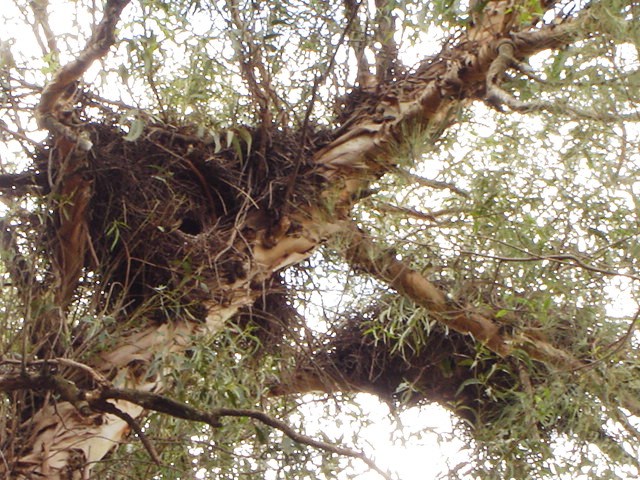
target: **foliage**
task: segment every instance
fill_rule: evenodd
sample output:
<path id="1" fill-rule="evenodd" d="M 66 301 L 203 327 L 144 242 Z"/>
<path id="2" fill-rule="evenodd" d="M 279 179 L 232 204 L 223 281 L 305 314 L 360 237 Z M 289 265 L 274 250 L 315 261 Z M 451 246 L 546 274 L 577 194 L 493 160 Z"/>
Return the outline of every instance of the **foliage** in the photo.
<path id="1" fill-rule="evenodd" d="M 473 453 L 445 474 L 458 478 L 627 478 L 638 474 L 638 412 L 623 402 L 640 395 L 637 323 L 640 310 L 640 172 L 638 3 L 631 0 L 592 2 L 588 14 L 595 27 L 564 48 L 546 50 L 526 60 L 532 71 L 515 69 L 501 88 L 523 101 L 546 101 L 552 108 L 507 113 L 471 97 L 457 104 L 440 125 L 405 127 L 400 144 L 392 146 L 392 166 L 369 181 L 349 214 L 354 224 L 380 247 L 370 257 L 400 260 L 444 291 L 450 305 L 494 319 L 517 347 L 507 358 L 441 322 L 437 315 L 349 259 L 353 231 L 332 237 L 311 258 L 253 286 L 255 302 L 240 309 L 220 332 L 209 332 L 183 352 L 157 351 L 145 376 L 161 379 L 171 397 L 197 408 L 257 408 L 325 441 L 363 447 L 358 434 L 377 419 L 360 416 L 361 392 L 374 393 L 396 413 L 438 402 L 456 415 L 455 432 Z M 429 41 L 443 47 L 442 56 L 461 43 L 487 2 L 475 2 L 470 10 L 460 2 L 375 1 L 326 4 L 317 0 L 257 1 L 143 0 L 124 10 L 116 47 L 90 72 L 67 108 L 95 144 L 88 166 L 94 191 L 88 224 L 93 250 L 68 307 L 69 326 L 59 332 L 65 355 L 84 363 L 117 345 L 122 335 L 179 320 L 206 323 L 206 303 L 220 284 L 233 284 L 245 258 L 225 245 L 254 208 L 278 216 L 293 204 L 300 210 L 321 202 L 325 217 L 339 216 L 339 201 L 323 193 L 327 180 L 313 170 L 314 155 L 337 138 L 352 116 L 375 109 L 378 96 L 362 87 L 362 56 L 379 67 L 391 44 L 398 55 L 383 81 L 402 82 L 426 63 L 415 54 Z M 73 1 L 74 15 L 68 18 L 69 2 L 42 2 L 46 17 L 17 0 L 1 15 L 9 27 L 0 40 L 1 175 L 13 184 L 3 185 L 2 274 L 5 283 L 0 300 L 0 374 L 9 373 L 24 357 L 39 362 L 38 318 L 61 307 L 55 295 L 58 212 L 65 201 L 53 187 L 50 157 L 57 151 L 32 116 L 42 85 L 81 48 L 100 12 L 89 2 Z M 140 425 L 163 459 L 161 467 L 151 462 L 143 445 L 133 435 L 93 470 L 106 478 L 356 478 L 362 463 L 292 441 L 285 433 L 245 418 L 226 418 L 218 428 L 152 413 Z M 40 394 L 11 392 L 0 405 L 0 435 L 4 457 L 16 456 L 20 427 L 45 401 Z M 293 372 L 315 370 L 350 380 L 322 394 L 284 390 Z M 537 24 L 543 4 L 558 3 L 547 15 L 571 20 L 584 2 L 520 2 L 518 23 Z M 572 369 L 533 357 L 524 336 L 546 341 L 581 365 Z M 27 28 L 32 39 L 17 41 Z M 55 49 L 46 30 L 55 31 Z"/>

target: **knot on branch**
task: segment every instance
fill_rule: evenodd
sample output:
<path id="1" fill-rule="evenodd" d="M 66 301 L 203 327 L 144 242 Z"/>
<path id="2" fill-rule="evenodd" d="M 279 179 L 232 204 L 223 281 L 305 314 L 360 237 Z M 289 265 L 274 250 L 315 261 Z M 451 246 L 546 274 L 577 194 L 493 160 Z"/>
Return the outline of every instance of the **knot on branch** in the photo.
<path id="1" fill-rule="evenodd" d="M 506 55 L 513 59 L 515 51 L 515 44 L 511 38 L 502 38 L 497 41 L 495 48 L 496 53 L 499 55 Z"/>
<path id="2" fill-rule="evenodd" d="M 86 398 L 86 394 L 84 390 L 79 389 L 75 383 L 59 375 L 54 375 L 52 378 L 54 389 L 60 396 L 64 400 L 72 404 L 82 416 L 87 417 L 92 414 L 92 410 Z"/>

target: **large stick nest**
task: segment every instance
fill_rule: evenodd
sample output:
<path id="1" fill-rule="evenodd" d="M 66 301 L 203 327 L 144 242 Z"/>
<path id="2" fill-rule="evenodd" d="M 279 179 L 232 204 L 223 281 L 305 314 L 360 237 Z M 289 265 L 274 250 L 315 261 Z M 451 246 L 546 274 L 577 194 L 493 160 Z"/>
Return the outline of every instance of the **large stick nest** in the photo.
<path id="1" fill-rule="evenodd" d="M 205 314 L 202 302 L 208 300 L 224 305 L 225 301 L 216 287 L 230 284 L 243 277 L 249 249 L 237 248 L 251 241 L 252 230 L 246 227 L 244 220 L 250 214 L 266 228 L 277 223 L 285 209 L 296 209 L 322 187 L 322 177 L 314 173 L 310 160 L 312 153 L 329 140 L 326 133 L 307 132 L 303 143 L 298 132 L 243 130 L 228 136 L 224 131 L 221 140 L 197 135 L 197 127 L 150 124 L 136 141 L 127 141 L 124 131 L 114 123 L 87 124 L 85 128 L 93 144 L 84 176 L 93 184 L 87 220 L 92 248 L 87 256 L 85 269 L 95 273 L 109 301 L 124 305 L 130 310 L 149 302 L 151 317 L 161 321 L 178 313 L 194 320 L 202 319 Z M 42 172 L 50 154 L 45 150 L 38 159 Z M 55 241 L 55 226 L 48 235 Z M 294 184 L 287 197 L 288 184 Z"/>

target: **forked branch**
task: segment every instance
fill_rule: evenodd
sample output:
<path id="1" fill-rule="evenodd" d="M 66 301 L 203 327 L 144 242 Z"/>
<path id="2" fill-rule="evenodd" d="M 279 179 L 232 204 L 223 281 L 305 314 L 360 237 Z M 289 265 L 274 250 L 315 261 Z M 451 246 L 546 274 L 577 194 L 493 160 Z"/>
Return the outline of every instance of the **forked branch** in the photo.
<path id="1" fill-rule="evenodd" d="M 596 120 L 604 122 L 640 121 L 640 115 L 636 112 L 627 115 L 619 113 L 613 114 L 591 110 L 585 110 L 555 102 L 539 101 L 523 102 L 505 90 L 500 87 L 501 79 L 509 68 L 523 69 L 522 65 L 515 57 L 516 48 L 513 42 L 507 39 L 497 46 L 498 55 L 492 63 L 487 74 L 486 102 L 499 109 L 503 105 L 514 111 L 523 113 L 545 111 L 568 114 L 575 117 Z"/>
<path id="2" fill-rule="evenodd" d="M 55 118 L 54 113 L 59 102 L 67 96 L 72 95 L 75 90 L 75 83 L 86 71 L 94 61 L 104 56 L 115 42 L 115 27 L 120 18 L 121 12 L 131 0 L 107 0 L 102 21 L 94 28 L 93 33 L 86 46 L 76 59 L 59 69 L 54 78 L 43 90 L 40 100 L 36 109 L 36 118 L 40 127 L 75 140 L 75 135 L 70 129 Z M 91 148 L 91 143 L 86 140 L 77 146 L 85 151 Z"/>
<path id="3" fill-rule="evenodd" d="M 390 480 L 392 477 L 378 466 L 362 452 L 321 441 L 300 433 L 286 423 L 271 416 L 260 410 L 227 408 L 215 408 L 208 411 L 201 410 L 186 404 L 158 394 L 136 390 L 126 389 L 107 388 L 100 392 L 100 400 L 106 400 L 111 399 L 128 401 L 149 410 L 167 414 L 177 418 L 205 423 L 215 428 L 221 427 L 220 419 L 224 417 L 242 417 L 251 418 L 278 430 L 295 442 L 339 455 L 358 459 L 362 461 L 370 468 L 386 479 Z"/>

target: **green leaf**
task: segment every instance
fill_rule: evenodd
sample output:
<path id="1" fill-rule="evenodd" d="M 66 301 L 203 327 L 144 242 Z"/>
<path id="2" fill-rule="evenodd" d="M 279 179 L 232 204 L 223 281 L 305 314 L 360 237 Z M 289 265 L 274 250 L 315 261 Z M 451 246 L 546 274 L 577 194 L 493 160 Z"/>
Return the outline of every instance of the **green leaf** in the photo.
<path id="1" fill-rule="evenodd" d="M 141 136 L 144 131 L 145 123 L 141 118 L 138 117 L 134 119 L 129 128 L 129 132 L 123 138 L 127 141 L 132 142 L 137 140 Z"/>
<path id="2" fill-rule="evenodd" d="M 246 145 L 247 153 L 246 152 L 247 158 L 250 154 L 252 145 L 252 136 L 250 132 L 246 129 L 244 128 L 236 128 L 237 132 Z"/>
<path id="3" fill-rule="evenodd" d="M 233 145 L 233 141 L 235 137 L 235 134 L 233 130 L 229 129 L 226 133 L 226 143 L 227 147 L 231 147 Z"/>
<path id="4" fill-rule="evenodd" d="M 222 149 L 222 146 L 220 136 L 218 132 L 214 131 L 210 131 L 210 133 L 213 138 L 214 144 L 215 144 L 214 151 L 215 154 L 219 153 Z"/>

